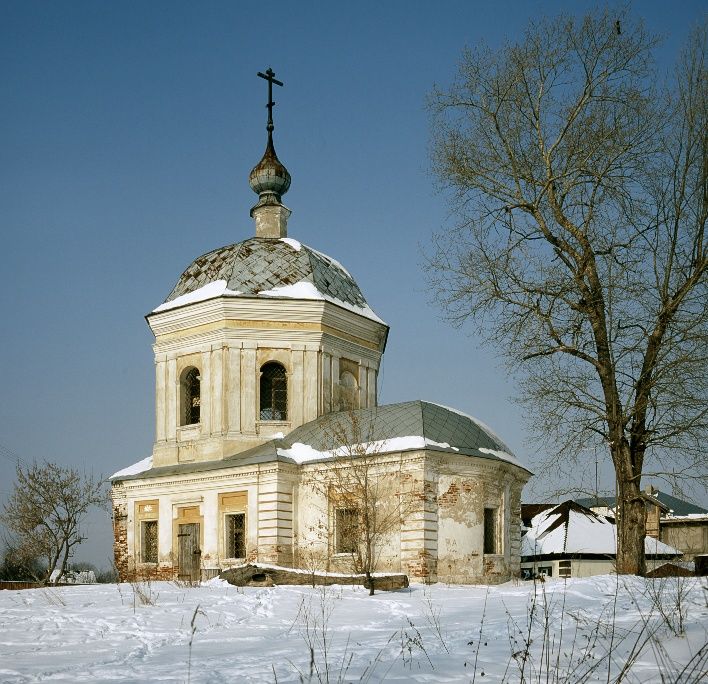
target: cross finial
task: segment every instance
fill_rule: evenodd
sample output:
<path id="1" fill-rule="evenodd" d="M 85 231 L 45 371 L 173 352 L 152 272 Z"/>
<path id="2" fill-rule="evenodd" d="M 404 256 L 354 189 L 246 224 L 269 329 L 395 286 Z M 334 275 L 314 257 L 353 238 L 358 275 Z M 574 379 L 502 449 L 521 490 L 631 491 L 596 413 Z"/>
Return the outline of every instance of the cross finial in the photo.
<path id="1" fill-rule="evenodd" d="M 275 72 L 269 67 L 265 73 L 259 72 L 256 74 L 260 77 L 268 81 L 268 102 L 266 106 L 268 109 L 268 118 L 267 129 L 270 135 L 274 128 L 272 112 L 275 104 L 272 97 L 272 85 L 275 84 L 281 86 L 285 85 L 280 81 L 274 78 Z"/>

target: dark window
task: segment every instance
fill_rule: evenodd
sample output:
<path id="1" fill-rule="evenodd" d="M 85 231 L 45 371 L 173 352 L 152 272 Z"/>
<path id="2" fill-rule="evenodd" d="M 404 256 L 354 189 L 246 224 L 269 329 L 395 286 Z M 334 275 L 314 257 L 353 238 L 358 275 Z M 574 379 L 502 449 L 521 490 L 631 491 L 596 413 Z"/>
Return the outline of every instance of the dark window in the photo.
<path id="1" fill-rule="evenodd" d="M 571 560 L 561 560 L 559 563 L 559 577 L 571 577 Z"/>
<path id="2" fill-rule="evenodd" d="M 358 537 L 358 513 L 357 509 L 351 508 L 340 508 L 335 510 L 335 553 L 355 553 L 357 549 Z"/>
<path id="3" fill-rule="evenodd" d="M 244 558 L 246 554 L 245 551 L 245 514 L 240 513 L 238 514 L 230 514 L 226 516 L 226 552 L 228 558 Z"/>
<path id="4" fill-rule="evenodd" d="M 141 560 L 145 563 L 157 563 L 158 559 L 158 521 L 154 520 L 150 521 L 143 521 L 141 527 Z"/>
<path id="5" fill-rule="evenodd" d="M 495 554 L 499 553 L 498 536 L 498 508 L 484 508 L 484 554 Z"/>
<path id="6" fill-rule="evenodd" d="M 285 369 L 281 364 L 274 362 L 268 362 L 261 368 L 260 391 L 260 420 L 269 421 L 282 421 L 287 419 L 287 381 Z"/>
<path id="7" fill-rule="evenodd" d="M 200 421 L 200 375 L 199 370 L 195 368 L 190 368 L 184 376 L 183 385 L 184 408 L 183 415 L 183 425 L 198 424 Z"/>

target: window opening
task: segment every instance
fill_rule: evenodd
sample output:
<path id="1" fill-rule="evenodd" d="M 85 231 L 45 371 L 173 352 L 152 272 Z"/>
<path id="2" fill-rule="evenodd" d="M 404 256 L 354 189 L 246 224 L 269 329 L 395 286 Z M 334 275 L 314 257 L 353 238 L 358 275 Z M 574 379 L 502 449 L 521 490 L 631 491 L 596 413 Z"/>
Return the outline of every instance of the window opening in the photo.
<path id="1" fill-rule="evenodd" d="M 340 508 L 335 510 L 335 553 L 342 554 L 346 553 L 350 554 L 356 552 L 358 539 L 358 510 L 354 508 Z"/>
<path id="2" fill-rule="evenodd" d="M 151 521 L 143 521 L 141 524 L 141 560 L 145 563 L 158 563 L 158 521 L 153 520 Z"/>
<path id="3" fill-rule="evenodd" d="M 260 391 L 260 419 L 265 421 L 274 420 L 282 421 L 287 419 L 287 381 L 285 369 L 280 363 L 268 362 L 261 368 Z"/>
<path id="4" fill-rule="evenodd" d="M 245 549 L 245 515 L 244 513 L 226 515 L 226 523 L 225 527 L 226 537 L 226 552 L 228 558 L 245 558 L 246 554 Z"/>
<path id="5" fill-rule="evenodd" d="M 184 377 L 183 385 L 185 405 L 184 406 L 184 420 L 183 425 L 199 424 L 200 420 L 200 405 L 201 401 L 200 390 L 200 375 L 199 370 L 195 368 L 191 368 Z"/>
<path id="6" fill-rule="evenodd" d="M 484 508 L 484 554 L 499 554 L 498 531 L 498 508 Z"/>
<path id="7" fill-rule="evenodd" d="M 343 371 L 340 375 L 340 410 L 352 410 L 358 408 L 358 384 L 354 375 L 348 371 Z"/>

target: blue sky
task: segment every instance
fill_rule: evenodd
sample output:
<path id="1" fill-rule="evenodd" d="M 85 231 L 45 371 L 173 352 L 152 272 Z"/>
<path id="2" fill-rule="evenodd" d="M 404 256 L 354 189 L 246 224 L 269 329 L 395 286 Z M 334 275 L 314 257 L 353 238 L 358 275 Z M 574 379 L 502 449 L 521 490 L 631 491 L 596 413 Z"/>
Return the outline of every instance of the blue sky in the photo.
<path id="1" fill-rule="evenodd" d="M 293 210 L 288 234 L 340 260 L 356 278 L 373 309 L 392 326 L 381 375 L 380 400 L 387 403 L 418 398 L 437 401 L 474 414 L 495 428 L 523 459 L 531 453 L 519 408 L 512 402 L 515 386 L 490 348 L 477 348 L 474 329 L 455 330 L 441 320 L 429 297 L 421 263 L 432 232 L 453 220 L 428 171 L 429 120 L 424 103 L 433 86 L 450 83 L 463 48 L 485 41 L 493 47 L 519 38 L 529 18 L 566 9 L 581 15 L 596 2 L 359 2 L 355 3 L 123 2 L 25 2 L 0 2 L 0 216 L 3 322 L 0 332 L 4 394 L 0 407 L 0 498 L 7 495 L 13 480 L 13 458 L 52 460 L 106 475 L 151 453 L 154 425 L 152 335 L 142 317 L 165 299 L 183 269 L 199 254 L 253 235 L 249 209 L 256 199 L 246 181 L 265 146 L 266 85 L 255 73 L 271 66 L 286 86 L 275 90 L 276 150 L 294 178 L 285 202 Z M 665 40 L 656 54 L 662 68 L 669 69 L 689 31 L 705 11 L 705 2 L 643 2 L 631 10 Z M 111 548 L 108 519 L 93 515 L 88 528 L 90 539 L 77 556 L 107 566 Z"/>

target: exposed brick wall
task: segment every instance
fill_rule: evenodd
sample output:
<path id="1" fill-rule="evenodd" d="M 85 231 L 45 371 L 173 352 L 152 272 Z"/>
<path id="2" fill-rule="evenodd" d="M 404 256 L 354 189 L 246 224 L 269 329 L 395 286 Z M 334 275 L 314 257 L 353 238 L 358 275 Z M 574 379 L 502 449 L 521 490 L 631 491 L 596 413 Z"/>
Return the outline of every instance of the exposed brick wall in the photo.
<path id="1" fill-rule="evenodd" d="M 415 559 L 407 561 L 406 565 L 408 575 L 415 580 L 423 582 L 430 581 L 436 581 L 437 575 L 437 560 L 432 553 L 425 551 L 420 551 Z"/>
<path id="2" fill-rule="evenodd" d="M 114 563 L 120 581 L 126 581 L 129 574 L 130 564 L 127 537 L 127 507 L 125 503 L 118 503 L 113 506 L 114 558 Z"/>
<path id="3" fill-rule="evenodd" d="M 177 568 L 170 565 L 162 565 L 146 564 L 136 566 L 128 548 L 127 533 L 127 525 L 128 521 L 127 506 L 124 502 L 113 504 L 114 557 L 114 562 L 120 583 L 145 580 L 173 580 L 177 578 Z"/>

